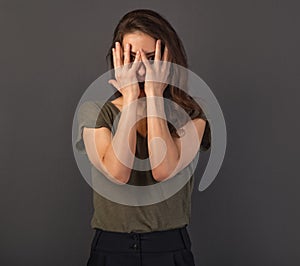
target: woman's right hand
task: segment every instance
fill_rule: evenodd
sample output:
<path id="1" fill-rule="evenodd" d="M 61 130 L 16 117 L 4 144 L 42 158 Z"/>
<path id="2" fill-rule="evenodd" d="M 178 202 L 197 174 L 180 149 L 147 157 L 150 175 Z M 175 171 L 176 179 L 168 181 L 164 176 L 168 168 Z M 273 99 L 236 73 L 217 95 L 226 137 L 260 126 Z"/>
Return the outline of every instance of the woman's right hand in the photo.
<path id="1" fill-rule="evenodd" d="M 125 44 L 124 59 L 123 63 L 123 53 L 122 48 L 119 42 L 115 42 L 115 48 L 112 48 L 113 60 L 115 72 L 115 79 L 116 80 L 112 79 L 107 82 L 109 83 L 119 90 L 122 95 L 126 98 L 137 99 L 140 93 L 140 90 L 137 78 L 136 73 L 141 62 L 140 60 L 141 56 L 139 51 L 138 53 L 137 51 L 135 59 L 133 63 L 130 62 L 130 44 Z"/>

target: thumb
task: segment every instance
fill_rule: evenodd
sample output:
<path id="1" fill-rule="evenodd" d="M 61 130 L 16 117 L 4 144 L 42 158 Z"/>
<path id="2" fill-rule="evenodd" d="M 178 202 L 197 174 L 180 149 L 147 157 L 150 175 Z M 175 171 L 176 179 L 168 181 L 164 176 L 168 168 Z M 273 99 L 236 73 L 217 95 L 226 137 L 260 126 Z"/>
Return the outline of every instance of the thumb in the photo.
<path id="1" fill-rule="evenodd" d="M 118 85 L 116 80 L 112 79 L 111 79 L 107 82 L 112 85 L 116 88 L 118 89 Z"/>

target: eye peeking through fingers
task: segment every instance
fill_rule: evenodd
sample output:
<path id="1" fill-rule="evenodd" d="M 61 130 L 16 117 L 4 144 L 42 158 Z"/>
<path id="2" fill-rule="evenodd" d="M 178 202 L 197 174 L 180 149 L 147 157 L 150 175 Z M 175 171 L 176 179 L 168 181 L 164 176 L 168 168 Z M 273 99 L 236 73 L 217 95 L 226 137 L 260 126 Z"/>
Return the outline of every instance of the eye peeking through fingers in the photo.
<path id="1" fill-rule="evenodd" d="M 153 56 L 151 56 L 147 59 L 152 61 L 149 62 L 151 63 L 149 64 L 153 64 L 155 58 L 154 54 Z"/>
<path id="2" fill-rule="evenodd" d="M 131 54 L 130 57 L 130 62 L 133 62 L 135 60 L 135 56 Z"/>
<path id="3" fill-rule="evenodd" d="M 152 56 L 148 56 L 147 59 L 152 61 L 149 62 L 152 64 L 155 58 L 155 55 L 150 55 Z M 135 55 L 131 54 L 130 57 L 130 62 L 133 62 L 135 59 Z"/>

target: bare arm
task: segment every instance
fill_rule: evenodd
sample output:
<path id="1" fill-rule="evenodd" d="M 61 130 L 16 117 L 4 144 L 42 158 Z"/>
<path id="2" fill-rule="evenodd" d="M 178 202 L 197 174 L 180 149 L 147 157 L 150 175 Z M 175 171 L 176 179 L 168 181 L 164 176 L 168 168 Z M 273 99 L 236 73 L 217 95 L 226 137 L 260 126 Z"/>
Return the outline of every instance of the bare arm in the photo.
<path id="1" fill-rule="evenodd" d="M 202 119 L 195 119 L 186 123 L 181 129 L 185 134 L 179 139 L 172 137 L 168 129 L 164 107 L 163 93 L 169 83 L 168 78 L 170 68 L 170 64 L 168 61 L 168 48 L 166 45 L 161 62 L 161 40 L 156 41 L 155 59 L 152 65 L 148 60 L 143 50 L 141 48 L 141 57 L 143 62 L 146 67 L 145 88 L 145 93 L 147 97 L 147 108 L 148 142 L 149 158 L 151 165 L 153 177 L 158 181 L 162 181 L 172 177 L 178 172 L 189 164 L 193 159 L 198 151 L 204 132 L 206 122 Z"/>
<path id="2" fill-rule="evenodd" d="M 117 130 L 112 139 L 109 129 L 105 128 L 95 129 L 85 129 L 86 133 L 84 133 L 88 156 L 96 168 L 104 170 L 109 178 L 118 183 L 127 183 L 129 180 L 135 156 L 136 144 L 136 131 L 137 99 L 140 91 L 136 76 L 136 72 L 139 66 L 140 55 L 138 52 L 133 64 L 130 64 L 130 44 L 126 45 L 123 61 L 123 51 L 119 42 L 116 42 L 116 47 L 112 49 L 115 72 L 116 79 L 109 80 L 109 83 L 116 87 L 120 91 L 123 96 L 123 105 Z"/>
<path id="3" fill-rule="evenodd" d="M 108 178 L 117 183 L 124 184 L 129 180 L 134 160 L 136 145 L 136 124 L 129 121 L 136 121 L 136 104 L 131 104 L 132 100 L 131 98 L 124 98 L 123 107 L 117 129 L 113 138 L 110 131 L 107 127 L 102 127 L 97 129 L 89 128 L 84 128 L 83 137 L 88 157 L 92 164 L 100 171 L 105 173 Z M 129 105 L 129 109 L 125 107 Z"/>
<path id="4" fill-rule="evenodd" d="M 202 119 L 197 119 L 191 120 L 184 125 L 181 129 L 185 134 L 180 138 L 172 137 L 168 128 L 167 123 L 162 117 L 166 118 L 164 110 L 164 105 L 162 95 L 159 97 L 147 97 L 148 140 L 149 158 L 152 168 L 153 177 L 158 181 L 166 180 L 174 176 L 191 162 L 197 153 L 204 133 L 205 125 L 206 121 Z"/>

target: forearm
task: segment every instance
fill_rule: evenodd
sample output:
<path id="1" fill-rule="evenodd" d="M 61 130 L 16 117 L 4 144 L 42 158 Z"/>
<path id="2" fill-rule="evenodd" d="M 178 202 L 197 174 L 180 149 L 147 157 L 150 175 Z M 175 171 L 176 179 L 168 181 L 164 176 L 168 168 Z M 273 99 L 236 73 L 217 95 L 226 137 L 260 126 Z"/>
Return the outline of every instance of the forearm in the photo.
<path id="1" fill-rule="evenodd" d="M 124 98 L 122 112 L 120 113 L 120 117 L 117 129 L 107 150 L 103 159 L 103 163 L 110 174 L 115 178 L 123 182 L 127 183 L 129 179 L 134 161 L 136 146 L 136 123 L 135 125 L 136 117 L 136 104 L 130 104 L 135 100 L 131 98 Z"/>
<path id="2" fill-rule="evenodd" d="M 162 95 L 158 97 L 151 97 L 155 95 L 152 94 L 151 96 L 147 95 L 147 113 L 148 135 L 148 142 L 149 158 L 151 165 L 153 177 L 158 181 L 162 181 L 167 178 L 169 174 L 173 172 L 173 166 L 176 165 L 179 160 L 179 153 L 177 147 L 174 142 L 167 125 L 166 117 L 164 109 L 164 101 Z M 160 138 L 163 140 L 156 139 L 154 138 Z"/>

